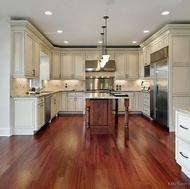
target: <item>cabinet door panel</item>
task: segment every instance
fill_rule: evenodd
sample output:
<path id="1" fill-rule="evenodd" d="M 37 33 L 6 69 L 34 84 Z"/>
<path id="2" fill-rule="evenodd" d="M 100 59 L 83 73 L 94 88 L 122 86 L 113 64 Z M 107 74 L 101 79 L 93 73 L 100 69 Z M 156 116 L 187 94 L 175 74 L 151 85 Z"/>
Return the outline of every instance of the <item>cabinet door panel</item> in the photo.
<path id="1" fill-rule="evenodd" d="M 53 53 L 52 62 L 51 77 L 54 79 L 60 79 L 60 53 Z"/>
<path id="2" fill-rule="evenodd" d="M 125 71 L 129 74 L 127 74 L 129 79 L 138 79 L 138 54 L 128 54 L 127 57 L 127 71 Z"/>
<path id="3" fill-rule="evenodd" d="M 72 76 L 76 79 L 84 79 L 85 77 L 85 67 L 84 69 L 85 62 L 85 58 L 84 54 L 74 54 L 73 57 L 73 75 L 75 76 Z"/>
<path id="4" fill-rule="evenodd" d="M 68 97 L 68 111 L 75 111 L 75 97 Z"/>
<path id="5" fill-rule="evenodd" d="M 15 124 L 14 128 L 19 128 L 23 129 L 32 128 L 34 129 L 35 123 L 35 101 L 33 100 L 28 100 L 26 101 L 22 100 L 18 100 L 14 102 L 14 126 Z"/>
<path id="6" fill-rule="evenodd" d="M 72 76 L 72 54 L 61 54 L 61 77 L 65 79 L 70 79 Z"/>
<path id="7" fill-rule="evenodd" d="M 38 111 L 37 116 L 37 129 L 36 127 L 37 130 L 41 128 L 44 124 L 44 118 L 45 118 L 44 114 L 44 110 L 45 106 L 44 108 L 44 103 L 40 103 L 42 104 L 38 104 L 37 110 L 38 108 L 37 113 Z"/>
<path id="8" fill-rule="evenodd" d="M 76 111 L 83 111 L 84 109 L 84 101 L 83 97 L 77 97 L 76 106 Z"/>
<path id="9" fill-rule="evenodd" d="M 29 76 L 33 76 L 33 40 L 31 36 L 26 33 L 25 38 L 25 75 Z"/>
<path id="10" fill-rule="evenodd" d="M 33 68 L 35 71 L 35 77 L 39 77 L 40 67 L 40 44 L 36 41 L 34 41 L 34 55 Z"/>
<path id="11" fill-rule="evenodd" d="M 125 70 L 126 58 L 126 54 L 115 54 L 116 68 L 116 78 L 119 79 L 125 79 Z"/>

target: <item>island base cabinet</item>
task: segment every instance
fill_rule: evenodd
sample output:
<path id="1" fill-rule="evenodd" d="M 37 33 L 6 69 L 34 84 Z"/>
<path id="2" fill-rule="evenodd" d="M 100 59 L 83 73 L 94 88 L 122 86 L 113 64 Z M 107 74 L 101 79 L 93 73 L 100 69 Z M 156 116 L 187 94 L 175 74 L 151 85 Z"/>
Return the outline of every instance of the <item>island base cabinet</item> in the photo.
<path id="1" fill-rule="evenodd" d="M 112 112 L 112 100 L 98 99 L 86 99 L 86 127 L 89 128 L 90 132 L 90 134 L 113 134 L 113 130 L 114 124 Z"/>

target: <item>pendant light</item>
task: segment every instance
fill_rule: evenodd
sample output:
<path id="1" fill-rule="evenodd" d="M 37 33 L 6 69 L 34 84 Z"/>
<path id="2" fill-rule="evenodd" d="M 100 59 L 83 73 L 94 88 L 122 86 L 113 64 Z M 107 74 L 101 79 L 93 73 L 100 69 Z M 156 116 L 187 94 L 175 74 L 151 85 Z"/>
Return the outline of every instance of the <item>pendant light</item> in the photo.
<path id="1" fill-rule="evenodd" d="M 107 63 L 109 60 L 110 55 L 107 54 L 107 19 L 110 17 L 107 16 L 102 17 L 105 19 L 105 32 L 104 37 L 105 35 L 104 40 L 104 47 L 105 51 L 104 49 L 104 54 L 102 56 L 104 61 Z"/>
<path id="2" fill-rule="evenodd" d="M 102 26 L 103 32 L 101 33 L 102 39 L 102 59 L 98 62 L 100 63 L 100 67 L 103 68 L 109 60 L 110 55 L 107 54 L 107 20 L 109 17 L 107 16 L 102 17 L 105 19 L 105 24 L 106 25 Z"/>

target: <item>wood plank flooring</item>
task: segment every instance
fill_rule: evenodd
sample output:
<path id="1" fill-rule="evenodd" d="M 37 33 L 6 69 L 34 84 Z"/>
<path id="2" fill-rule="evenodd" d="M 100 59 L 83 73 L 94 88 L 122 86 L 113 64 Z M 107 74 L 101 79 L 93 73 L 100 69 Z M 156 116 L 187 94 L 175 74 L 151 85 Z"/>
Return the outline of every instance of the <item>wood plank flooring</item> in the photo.
<path id="1" fill-rule="evenodd" d="M 129 124 L 129 141 L 124 143 L 124 116 L 119 116 L 119 122 L 116 128 L 116 134 L 113 138 L 108 135 L 91 135 L 91 137 L 85 135 L 84 119 L 82 115 L 61 115 L 50 124 L 44 127 L 34 136 L 22 136 L 0 137 L 0 189 L 93 189 L 163 189 L 167 188 L 184 189 L 190 188 L 190 180 L 181 171 L 175 160 L 175 138 L 174 133 L 168 133 L 168 131 L 140 115 L 130 115 Z"/>

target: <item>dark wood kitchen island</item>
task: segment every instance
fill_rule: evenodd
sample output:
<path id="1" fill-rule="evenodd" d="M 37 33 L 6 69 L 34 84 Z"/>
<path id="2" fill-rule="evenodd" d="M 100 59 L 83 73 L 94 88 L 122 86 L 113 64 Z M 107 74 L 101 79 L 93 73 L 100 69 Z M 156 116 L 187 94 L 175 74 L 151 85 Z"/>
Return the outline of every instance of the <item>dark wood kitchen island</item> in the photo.
<path id="1" fill-rule="evenodd" d="M 129 97 L 116 97 L 107 93 L 86 93 L 85 97 L 86 99 L 86 129 L 87 133 L 92 134 L 109 134 L 114 135 L 115 129 L 115 123 L 116 123 L 115 119 L 117 119 L 117 116 L 114 116 L 113 111 L 113 103 L 118 101 L 117 100 L 117 99 L 122 98 L 124 98 L 125 112 L 125 123 L 124 128 L 125 126 L 125 132 L 124 136 L 128 141 L 129 137 L 128 118 L 129 114 L 128 110 L 129 104 Z M 117 108 L 115 108 L 115 110 L 117 111 Z M 117 115 L 117 112 L 114 114 Z"/>

